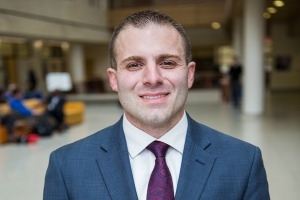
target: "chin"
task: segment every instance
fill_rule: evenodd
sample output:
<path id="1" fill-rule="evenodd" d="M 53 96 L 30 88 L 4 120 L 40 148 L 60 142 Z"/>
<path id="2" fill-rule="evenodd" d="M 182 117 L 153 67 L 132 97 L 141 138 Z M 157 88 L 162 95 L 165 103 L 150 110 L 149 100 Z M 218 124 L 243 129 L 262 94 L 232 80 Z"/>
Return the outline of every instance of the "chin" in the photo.
<path id="1" fill-rule="evenodd" d="M 163 125 L 167 122 L 169 118 L 165 115 L 162 113 L 153 113 L 149 115 L 147 115 L 143 118 L 141 119 L 144 121 L 148 124 L 155 126 L 158 126 Z"/>

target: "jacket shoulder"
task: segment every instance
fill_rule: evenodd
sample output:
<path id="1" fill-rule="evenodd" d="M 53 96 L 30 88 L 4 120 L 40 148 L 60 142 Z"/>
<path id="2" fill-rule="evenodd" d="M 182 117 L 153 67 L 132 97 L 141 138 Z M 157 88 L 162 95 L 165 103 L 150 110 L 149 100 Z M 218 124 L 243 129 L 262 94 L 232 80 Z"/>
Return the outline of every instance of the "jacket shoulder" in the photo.
<path id="1" fill-rule="evenodd" d="M 109 142 L 114 142 L 118 131 L 119 131 L 120 127 L 120 121 L 119 121 L 115 124 L 107 127 L 94 133 L 93 134 L 86 137 L 78 140 L 69 144 L 67 144 L 59 148 L 52 152 L 53 154 L 62 155 L 70 155 L 75 154 L 75 155 L 79 153 L 86 152 L 86 153 L 95 151 L 95 148 L 99 148 L 101 144 Z"/>
<path id="2" fill-rule="evenodd" d="M 193 120 L 192 119 L 190 123 L 191 127 L 191 134 L 192 140 L 196 142 L 201 144 L 205 139 L 207 144 L 206 149 L 208 151 L 217 154 L 228 154 L 239 155 L 239 154 L 243 156 L 251 154 L 252 156 L 256 151 L 260 151 L 258 147 L 252 144 L 241 139 L 219 131 L 200 123 Z"/>

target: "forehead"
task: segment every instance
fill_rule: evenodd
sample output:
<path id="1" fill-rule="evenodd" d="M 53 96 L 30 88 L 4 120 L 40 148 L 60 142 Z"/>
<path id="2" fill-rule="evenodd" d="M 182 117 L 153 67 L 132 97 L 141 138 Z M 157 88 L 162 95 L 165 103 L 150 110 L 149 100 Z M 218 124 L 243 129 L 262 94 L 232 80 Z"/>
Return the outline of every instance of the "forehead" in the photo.
<path id="1" fill-rule="evenodd" d="M 149 24 L 143 27 L 135 27 L 131 25 L 128 25 L 121 31 L 116 39 L 115 46 L 115 50 L 116 56 L 120 55 L 120 54 L 136 52 L 142 53 L 144 50 L 148 53 L 154 52 L 159 53 L 157 52 L 168 53 L 172 53 L 172 51 L 177 54 L 182 54 L 183 52 L 184 46 L 182 37 L 176 29 L 170 25 Z"/>

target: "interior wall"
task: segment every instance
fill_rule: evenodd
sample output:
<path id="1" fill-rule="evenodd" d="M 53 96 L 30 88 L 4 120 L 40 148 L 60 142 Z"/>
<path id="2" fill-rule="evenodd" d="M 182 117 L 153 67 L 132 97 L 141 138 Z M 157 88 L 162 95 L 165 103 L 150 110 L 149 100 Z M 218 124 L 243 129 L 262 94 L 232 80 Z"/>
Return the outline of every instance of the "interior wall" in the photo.
<path id="1" fill-rule="evenodd" d="M 107 28 L 107 0 L 82 1 L 66 0 L 63 1 L 59 0 L 53 0 L 49 1 L 45 0 L 2 0 L 0 3 L 0 34 L 3 35 L 38 38 L 55 39 L 64 39 L 81 41 L 102 42 L 107 42 L 111 33 Z"/>
<path id="2" fill-rule="evenodd" d="M 102 80 L 104 84 L 105 91 L 111 91 L 108 81 L 107 69 L 110 65 L 109 55 L 108 48 L 108 44 L 103 44 L 99 45 L 85 45 L 85 51 L 86 59 L 91 61 L 92 66 L 91 67 L 92 72 L 93 70 L 94 77 L 92 78 L 98 78 Z"/>
<path id="3" fill-rule="evenodd" d="M 273 24 L 272 29 L 273 53 L 273 68 L 270 79 L 270 89 L 277 90 L 300 89 L 300 35 L 290 32 L 291 28 L 288 24 L 283 23 Z M 300 27 L 300 20 L 292 25 L 296 27 Z M 282 65 L 278 65 L 280 60 L 282 60 Z"/>

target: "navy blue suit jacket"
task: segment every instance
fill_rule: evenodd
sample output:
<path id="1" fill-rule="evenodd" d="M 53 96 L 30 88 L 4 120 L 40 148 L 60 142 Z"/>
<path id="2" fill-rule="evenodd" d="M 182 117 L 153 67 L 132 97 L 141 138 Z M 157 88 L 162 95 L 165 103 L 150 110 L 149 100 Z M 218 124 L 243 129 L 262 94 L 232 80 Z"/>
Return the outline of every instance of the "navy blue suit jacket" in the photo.
<path id="1" fill-rule="evenodd" d="M 188 116 L 188 127 L 181 168 L 175 200 L 194 200 L 198 199 L 205 200 L 266 200 L 270 199 L 269 195 L 267 178 L 259 148 L 219 132 L 196 122 Z M 77 200 L 138 200 L 134 184 L 125 137 L 123 131 L 121 118 L 117 123 L 88 137 L 71 144 L 62 147 L 51 153 L 48 169 L 46 173 L 44 191 L 44 200 L 64 200 L 68 199 Z"/>

